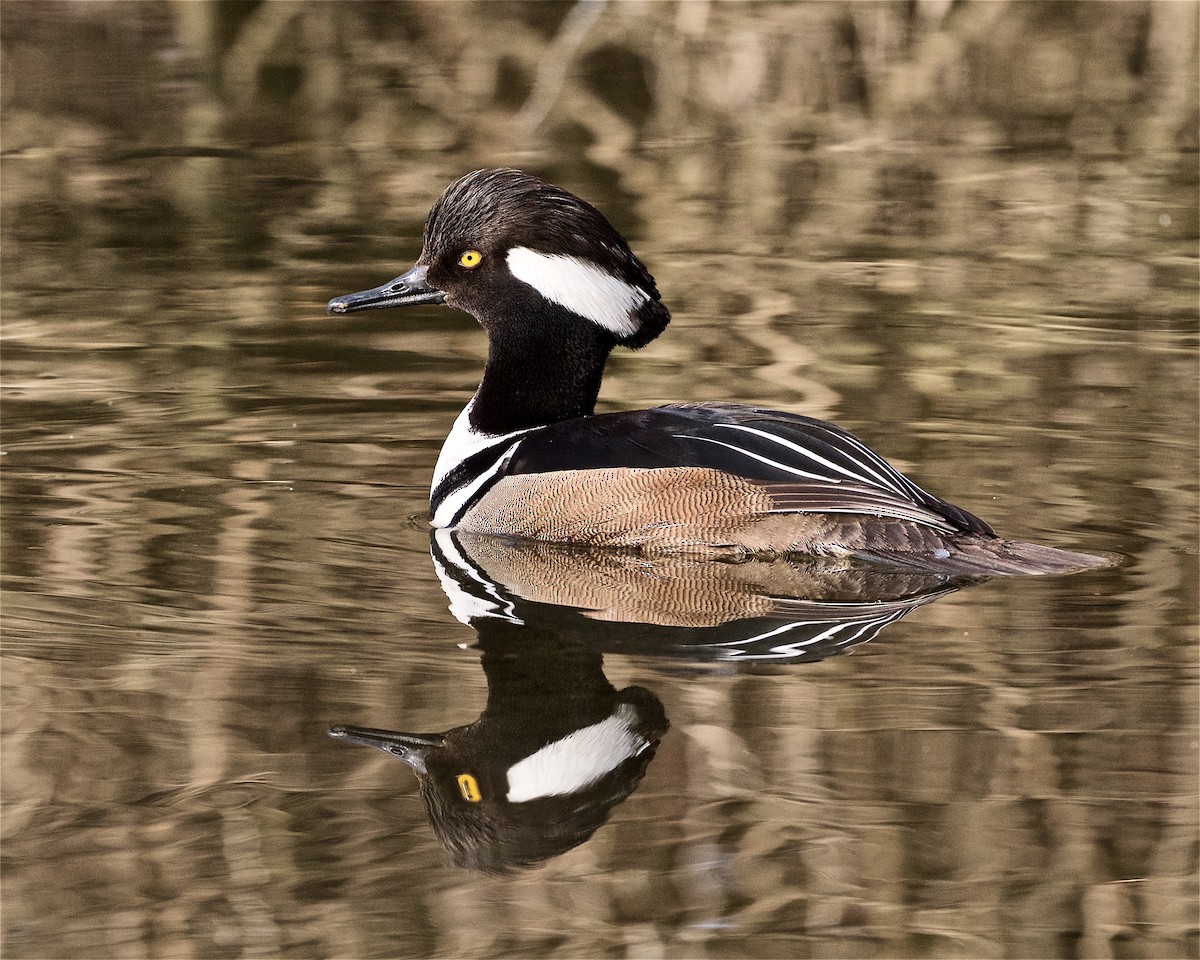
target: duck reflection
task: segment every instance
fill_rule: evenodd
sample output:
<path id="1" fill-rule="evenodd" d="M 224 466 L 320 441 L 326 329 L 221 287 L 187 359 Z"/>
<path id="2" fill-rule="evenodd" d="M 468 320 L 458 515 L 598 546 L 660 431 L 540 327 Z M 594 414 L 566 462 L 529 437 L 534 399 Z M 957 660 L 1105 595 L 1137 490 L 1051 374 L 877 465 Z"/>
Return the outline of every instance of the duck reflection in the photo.
<path id="1" fill-rule="evenodd" d="M 815 563 L 749 561 L 731 564 L 642 556 L 440 531 L 433 533 L 432 556 L 452 613 L 476 631 L 488 688 L 487 705 L 477 721 L 442 733 L 410 733 L 346 725 L 330 727 L 330 736 L 379 749 L 406 763 L 416 773 L 429 819 L 452 864 L 488 872 L 507 872 L 558 856 L 589 838 L 639 785 L 669 724 L 660 699 L 639 685 L 616 690 L 602 672 L 603 653 L 618 652 L 697 662 L 807 663 L 849 651 L 919 606 L 952 592 L 966 582 L 936 576 Z"/>
<path id="2" fill-rule="evenodd" d="M 492 873 L 536 864 L 582 843 L 607 820 L 610 810 L 629 796 L 640 782 L 668 725 L 660 699 L 637 685 L 617 691 L 602 673 L 602 654 L 585 641 L 550 628 L 514 619 L 483 617 L 476 624 L 488 688 L 487 706 L 475 722 L 441 733 L 417 734 L 342 725 L 330 728 L 330 736 L 378 748 L 409 764 L 419 779 L 421 796 L 436 834 L 452 864 Z"/>
<path id="3" fill-rule="evenodd" d="M 648 558 L 638 554 L 436 530 L 432 537 L 434 564 L 455 618 L 474 627 L 496 619 L 547 626 L 606 652 L 672 657 L 677 660 L 793 663 L 819 661 L 874 638 L 882 629 L 919 607 L 978 580 L 805 558 L 729 563 L 673 557 Z"/>

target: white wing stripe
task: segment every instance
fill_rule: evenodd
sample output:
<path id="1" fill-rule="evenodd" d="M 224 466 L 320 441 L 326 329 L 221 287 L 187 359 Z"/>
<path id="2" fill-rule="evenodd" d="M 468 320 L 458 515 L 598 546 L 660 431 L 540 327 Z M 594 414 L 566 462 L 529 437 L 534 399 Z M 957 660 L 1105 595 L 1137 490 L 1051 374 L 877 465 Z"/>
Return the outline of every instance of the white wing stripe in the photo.
<path id="1" fill-rule="evenodd" d="M 851 436 L 844 436 L 840 438 L 845 440 L 856 449 L 860 451 L 874 463 L 878 464 L 885 471 L 887 476 L 898 480 L 908 493 L 923 496 L 928 496 L 925 491 L 901 473 L 880 458 L 864 444 L 855 437 Z"/>
<path id="2" fill-rule="evenodd" d="M 682 435 L 676 434 L 675 438 L 706 442 L 721 446 L 784 471 L 801 477 L 833 483 L 839 483 L 842 481 L 823 475 L 806 472 L 791 466 L 754 453 L 736 445 L 706 437 Z"/>
<path id="3" fill-rule="evenodd" d="M 833 625 L 819 634 L 802 640 L 771 647 L 768 653 L 754 653 L 747 650 L 735 649 L 728 651 L 730 659 L 760 660 L 789 658 L 794 656 L 803 648 L 828 640 L 834 640 L 833 646 L 841 647 L 858 641 L 865 637 L 868 642 L 884 627 L 906 615 L 907 610 L 902 609 L 882 616 L 862 621 L 851 621 Z M 803 626 L 812 626 L 814 622 L 796 621 L 759 635 L 730 642 L 711 645 L 718 647 L 739 647 L 755 645 L 769 638 Z M 836 638 L 843 631 L 852 631 L 846 637 Z"/>
<path id="4" fill-rule="evenodd" d="M 806 621 L 799 620 L 788 622 L 779 627 L 761 634 L 730 641 L 706 645 L 714 647 L 740 647 L 758 643 L 771 637 L 802 627 L 810 627 L 830 624 L 825 620 Z M 836 623 L 829 625 L 825 631 L 810 638 L 787 645 L 794 649 L 814 644 L 848 626 L 853 626 L 864 621 L 854 620 L 846 622 Z M 738 651 L 734 651 L 733 655 L 745 655 Z M 865 621 L 869 625 L 875 618 Z"/>
<path id="5" fill-rule="evenodd" d="M 868 475 L 857 474 L 828 460 L 793 442 L 765 431 L 738 424 L 721 423 L 716 426 L 747 432 L 774 442 L 796 452 L 841 474 L 868 485 L 882 484 L 897 493 L 906 493 L 884 476 L 880 475 L 871 465 L 860 460 L 853 461 Z M 870 477 L 874 477 L 876 482 L 871 481 Z"/>

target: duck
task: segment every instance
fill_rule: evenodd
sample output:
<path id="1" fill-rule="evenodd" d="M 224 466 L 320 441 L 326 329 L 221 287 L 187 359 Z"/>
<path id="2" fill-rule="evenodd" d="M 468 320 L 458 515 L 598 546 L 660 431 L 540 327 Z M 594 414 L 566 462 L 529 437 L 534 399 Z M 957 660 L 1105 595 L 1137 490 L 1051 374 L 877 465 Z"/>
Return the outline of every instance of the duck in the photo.
<path id="1" fill-rule="evenodd" d="M 626 551 L 435 529 L 430 536 L 433 566 L 453 616 L 482 636 L 498 624 L 555 631 L 602 653 L 665 659 L 678 665 L 807 664 L 854 652 L 914 611 L 987 578 L 949 577 L 873 564 L 846 565 L 826 559 L 791 556 L 770 561 L 751 559 L 736 563 L 712 563 L 677 555 L 648 557 Z"/>
<path id="2" fill-rule="evenodd" d="M 662 701 L 650 690 L 636 684 L 617 689 L 604 674 L 602 652 L 568 623 L 557 624 L 553 611 L 542 610 L 523 623 L 484 615 L 471 621 L 487 684 L 486 704 L 478 719 L 442 732 L 413 733 L 338 723 L 326 729 L 329 736 L 344 743 L 373 747 L 406 764 L 416 775 L 425 810 L 448 864 L 489 874 L 509 874 L 557 856 L 586 841 L 638 787 L 670 726 Z"/>
<path id="3" fill-rule="evenodd" d="M 419 259 L 405 273 L 376 287 L 330 299 L 326 309 L 332 314 L 442 304 L 471 314 L 487 334 L 488 350 L 481 382 L 449 431 L 433 470 L 429 515 L 432 527 L 500 537 L 725 561 L 804 555 L 958 576 L 1039 575 L 1069 573 L 1110 565 L 1112 558 L 1002 538 L 976 515 L 923 490 L 846 429 L 805 415 L 722 401 L 673 403 L 648 409 L 595 412 L 607 359 L 616 347 L 638 350 L 664 332 L 671 319 L 652 274 L 598 208 L 565 189 L 514 168 L 474 170 L 449 185 L 428 212 Z"/>

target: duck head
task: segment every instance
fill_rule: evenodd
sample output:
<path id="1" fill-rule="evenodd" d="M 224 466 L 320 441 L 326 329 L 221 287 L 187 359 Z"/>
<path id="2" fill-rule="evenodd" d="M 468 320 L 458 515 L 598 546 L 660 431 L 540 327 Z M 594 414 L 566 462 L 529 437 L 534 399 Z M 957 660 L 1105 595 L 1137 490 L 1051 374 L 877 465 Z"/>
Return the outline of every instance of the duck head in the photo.
<path id="1" fill-rule="evenodd" d="M 379 287 L 331 299 L 328 312 L 342 314 L 371 309 L 442 303 L 471 313 L 492 335 L 516 324 L 530 325 L 538 320 L 586 324 L 611 344 L 635 348 L 645 345 L 665 330 L 671 316 L 661 301 L 653 278 L 619 233 L 596 208 L 567 191 L 516 169 L 477 170 L 452 183 L 435 203 L 426 222 L 421 257 L 410 270 Z"/>

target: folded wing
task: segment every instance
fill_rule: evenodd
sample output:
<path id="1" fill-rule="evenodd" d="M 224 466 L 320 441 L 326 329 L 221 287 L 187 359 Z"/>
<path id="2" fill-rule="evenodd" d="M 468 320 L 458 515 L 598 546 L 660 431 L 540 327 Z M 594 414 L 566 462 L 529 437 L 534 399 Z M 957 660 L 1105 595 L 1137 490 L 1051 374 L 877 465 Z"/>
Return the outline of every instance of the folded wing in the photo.
<path id="1" fill-rule="evenodd" d="M 644 410 L 607 414 L 551 425 L 523 439 L 503 469 L 502 476 L 573 470 L 628 468 L 655 469 L 693 467 L 719 471 L 754 482 L 771 498 L 771 513 L 850 513 L 911 521 L 943 531 L 995 536 L 990 527 L 977 517 L 924 491 L 849 433 L 829 423 L 806 417 L 733 404 L 708 403 L 673 405 Z"/>

